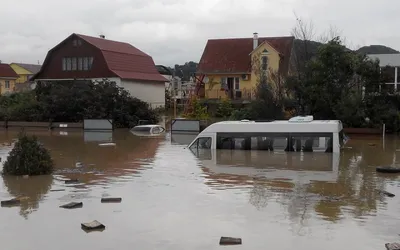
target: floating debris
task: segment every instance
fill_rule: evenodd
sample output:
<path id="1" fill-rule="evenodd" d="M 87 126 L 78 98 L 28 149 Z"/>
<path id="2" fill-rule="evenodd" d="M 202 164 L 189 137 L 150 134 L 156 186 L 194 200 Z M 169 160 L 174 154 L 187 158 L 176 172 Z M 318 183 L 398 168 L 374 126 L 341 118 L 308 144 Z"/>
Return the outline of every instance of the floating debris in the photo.
<path id="1" fill-rule="evenodd" d="M 100 144 L 98 145 L 100 146 L 116 146 L 116 143 L 102 143 Z"/>
<path id="2" fill-rule="evenodd" d="M 1 206 L 3 207 L 7 207 L 20 205 L 20 199 L 17 199 L 16 198 L 12 199 L 3 201 L 1 201 Z"/>
<path id="3" fill-rule="evenodd" d="M 387 250 L 400 250 L 400 244 L 398 243 L 386 243 L 385 246 Z"/>
<path id="4" fill-rule="evenodd" d="M 24 175 L 22 176 L 24 179 L 28 179 L 29 177 L 29 175 Z"/>
<path id="5" fill-rule="evenodd" d="M 84 167 L 83 163 L 79 162 L 77 162 L 76 164 L 75 162 L 75 167 L 78 168 Z"/>
<path id="6" fill-rule="evenodd" d="M 383 166 L 379 167 L 376 167 L 376 172 L 385 173 L 400 173 L 400 168 L 393 167 L 389 166 Z"/>
<path id="7" fill-rule="evenodd" d="M 115 197 L 111 197 L 109 198 L 101 198 L 101 203 L 120 203 L 122 200 L 122 198 Z"/>
<path id="8" fill-rule="evenodd" d="M 93 221 L 88 223 L 81 223 L 81 228 L 86 231 L 99 230 L 103 230 L 105 229 L 105 225 L 102 224 L 96 220 Z"/>
<path id="9" fill-rule="evenodd" d="M 369 146 L 376 146 L 376 144 L 374 143 L 368 143 Z"/>
<path id="10" fill-rule="evenodd" d="M 222 245 L 240 245 L 242 244 L 242 240 L 241 238 L 225 237 L 221 237 L 220 240 L 219 244 Z"/>
<path id="11" fill-rule="evenodd" d="M 65 191 L 65 189 L 54 189 L 50 190 L 50 192 L 56 192 Z"/>
<path id="12" fill-rule="evenodd" d="M 385 195 L 389 197 L 394 197 L 395 195 L 395 194 L 382 190 L 377 190 L 378 192 L 379 193 L 383 195 Z"/>
<path id="13" fill-rule="evenodd" d="M 83 206 L 83 202 L 73 202 L 60 206 L 60 208 L 72 209 L 77 208 L 82 208 Z"/>
<path id="14" fill-rule="evenodd" d="M 65 184 L 74 184 L 79 183 L 79 180 L 77 179 L 71 179 L 69 180 L 65 180 Z"/>

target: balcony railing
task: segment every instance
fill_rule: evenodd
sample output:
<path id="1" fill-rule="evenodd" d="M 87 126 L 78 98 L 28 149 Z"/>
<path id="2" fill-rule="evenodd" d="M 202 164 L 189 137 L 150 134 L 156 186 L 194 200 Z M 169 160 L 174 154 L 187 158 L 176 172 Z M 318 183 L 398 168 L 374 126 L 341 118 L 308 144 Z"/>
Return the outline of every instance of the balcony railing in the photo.
<path id="1" fill-rule="evenodd" d="M 254 99 L 254 95 L 253 91 L 247 89 L 235 90 L 223 90 L 217 89 L 207 90 L 206 88 L 205 93 L 205 98 L 210 99 L 221 99 L 225 98 L 233 100 L 250 100 Z"/>

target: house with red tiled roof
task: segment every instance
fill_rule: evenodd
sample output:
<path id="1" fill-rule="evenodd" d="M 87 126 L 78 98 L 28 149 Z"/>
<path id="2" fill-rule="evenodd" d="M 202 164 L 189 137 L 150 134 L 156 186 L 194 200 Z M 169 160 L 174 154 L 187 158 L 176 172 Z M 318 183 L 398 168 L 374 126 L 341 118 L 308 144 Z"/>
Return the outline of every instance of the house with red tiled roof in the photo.
<path id="1" fill-rule="evenodd" d="M 254 97 L 254 91 L 259 79 L 260 72 L 264 72 L 266 76 L 270 78 L 271 82 L 280 81 L 288 74 L 292 58 L 292 52 L 294 37 L 290 36 L 282 37 L 259 37 L 255 32 L 253 38 L 213 39 L 208 40 L 197 69 L 196 73 L 204 81 L 204 97 L 211 99 L 216 99 L 227 98 L 235 100 L 247 100 Z"/>
<path id="2" fill-rule="evenodd" d="M 118 86 L 125 88 L 131 95 L 149 103 L 152 107 L 165 106 L 165 82 L 168 80 L 160 74 L 157 69 L 151 56 L 128 43 L 109 40 L 103 36 L 97 37 L 93 37 L 74 33 L 68 37 L 49 51 L 39 72 L 31 78 L 35 81 L 59 82 L 65 80 L 91 80 L 95 81 L 107 78 L 108 80 L 116 82 Z"/>
<path id="3" fill-rule="evenodd" d="M 7 94 L 14 92 L 15 84 L 16 81 L 18 77 L 17 73 L 13 70 L 9 64 L 4 64 L 0 63 L 0 95 Z"/>

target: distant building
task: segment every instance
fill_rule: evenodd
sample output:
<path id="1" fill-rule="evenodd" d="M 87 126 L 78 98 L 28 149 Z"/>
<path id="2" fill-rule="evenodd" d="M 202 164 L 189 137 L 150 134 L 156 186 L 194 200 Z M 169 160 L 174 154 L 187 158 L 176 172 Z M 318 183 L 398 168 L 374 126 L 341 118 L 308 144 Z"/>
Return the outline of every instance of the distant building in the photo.
<path id="1" fill-rule="evenodd" d="M 369 54 L 371 55 L 366 55 L 370 58 L 379 60 L 379 66 L 386 71 L 385 73 L 388 77 L 388 82 L 384 83 L 391 89 L 388 90 L 392 90 L 396 92 L 397 92 L 400 87 L 400 86 L 398 86 L 400 83 L 400 79 L 399 75 L 400 73 L 399 69 L 400 65 L 400 54 Z M 380 88 L 382 87 L 381 85 Z"/>
<path id="2" fill-rule="evenodd" d="M 211 99 L 229 98 L 235 100 L 247 100 L 253 98 L 258 76 L 257 71 L 262 70 L 266 72 L 267 77 L 275 76 L 278 81 L 288 74 L 292 58 L 292 50 L 294 41 L 294 37 L 290 36 L 284 37 L 259 37 L 255 32 L 253 38 L 210 39 L 207 43 L 198 66 L 196 74 L 200 79 L 203 78 L 204 85 L 204 97 Z M 252 66 L 258 66 L 257 70 Z"/>
<path id="3" fill-rule="evenodd" d="M 9 94 L 14 92 L 16 80 L 17 80 L 19 76 L 17 74 L 11 67 L 9 64 L 1 64 L 0 62 L 0 93 L 1 95 L 5 94 Z"/>
<path id="4" fill-rule="evenodd" d="M 31 77 L 40 71 L 41 67 L 41 65 L 30 64 L 20 63 L 11 63 L 10 65 L 13 70 L 17 73 L 19 77 L 16 81 L 16 83 L 26 83 L 24 82 L 30 81 Z"/>
<path id="5" fill-rule="evenodd" d="M 166 79 L 157 71 L 152 57 L 131 45 L 127 43 L 109 40 L 102 36 L 100 38 L 77 34 L 72 34 L 49 51 L 41 69 L 32 79 L 35 81 L 60 82 L 64 80 L 100 80 L 106 78 L 117 83 L 120 86 L 126 89 L 131 95 L 149 103 L 152 107 L 165 106 L 165 85 Z"/>

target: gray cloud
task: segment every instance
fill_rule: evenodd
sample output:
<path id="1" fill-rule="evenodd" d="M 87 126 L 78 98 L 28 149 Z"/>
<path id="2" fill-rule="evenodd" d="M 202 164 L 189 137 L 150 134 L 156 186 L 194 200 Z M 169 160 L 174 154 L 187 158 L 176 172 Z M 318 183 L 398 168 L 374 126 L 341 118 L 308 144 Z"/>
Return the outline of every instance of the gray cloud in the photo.
<path id="1" fill-rule="evenodd" d="M 322 32 L 332 25 L 336 26 L 353 46 L 361 45 L 381 44 L 400 49 L 400 38 L 395 28 L 400 19 L 396 14 L 400 6 L 400 2 L 388 0 L 378 2 L 370 0 L 338 0 L 334 1 L 324 0 L 169 0 L 71 0 L 67 1 L 55 0 L 18 0 L 18 4 L 4 4 L 5 0 L 0 0 L 0 60 L 32 63 L 43 62 L 47 51 L 74 32 L 94 36 L 105 34 L 108 39 L 128 42 L 152 56 L 156 63 L 170 65 L 192 60 L 198 62 L 208 38 L 249 37 L 256 31 L 262 36 L 279 36 L 288 35 L 295 22 L 294 11 L 299 16 L 312 19 L 318 32 Z"/>

